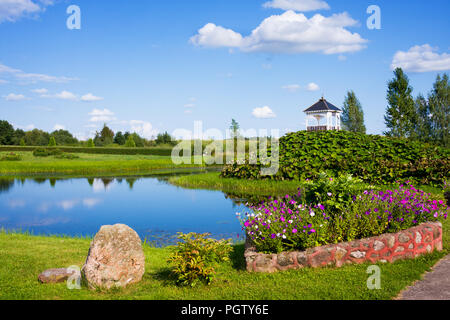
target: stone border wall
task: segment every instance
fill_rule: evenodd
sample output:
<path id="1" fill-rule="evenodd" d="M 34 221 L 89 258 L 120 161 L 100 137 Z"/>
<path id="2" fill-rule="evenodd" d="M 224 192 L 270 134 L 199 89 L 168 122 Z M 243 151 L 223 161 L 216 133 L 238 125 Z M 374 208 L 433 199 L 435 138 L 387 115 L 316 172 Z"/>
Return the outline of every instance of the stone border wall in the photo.
<path id="1" fill-rule="evenodd" d="M 346 264 L 359 264 L 367 262 L 373 263 L 380 262 L 394 262 L 401 259 L 411 259 L 435 251 L 442 251 L 442 224 L 438 222 L 436 223 L 425 223 L 415 227 L 393 234 L 385 234 L 375 237 L 348 242 L 323 246 L 310 249 L 300 252 L 285 252 L 278 254 L 265 254 L 256 252 L 256 248 L 248 241 L 246 243 L 245 257 L 246 261 L 247 271 L 252 272 L 272 272 L 309 267 L 335 266 L 340 267 Z"/>

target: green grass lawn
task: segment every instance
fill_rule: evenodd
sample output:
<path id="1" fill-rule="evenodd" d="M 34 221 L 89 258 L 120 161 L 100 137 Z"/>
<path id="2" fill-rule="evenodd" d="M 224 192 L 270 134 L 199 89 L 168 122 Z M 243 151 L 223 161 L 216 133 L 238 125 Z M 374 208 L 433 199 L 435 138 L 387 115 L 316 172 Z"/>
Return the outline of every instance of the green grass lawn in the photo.
<path id="1" fill-rule="evenodd" d="M 78 175 L 101 174 L 106 173 L 110 174 L 145 173 L 153 170 L 160 169 L 188 168 L 203 167 L 203 165 L 189 164 L 176 165 L 172 162 L 171 157 L 165 156 L 126 155 L 83 154 L 85 153 L 75 154 L 81 158 L 72 160 L 60 160 L 52 156 L 48 157 L 34 157 L 32 152 L 15 152 L 23 157 L 21 161 L 0 161 L 0 174 L 6 175 L 23 174 L 53 174 Z M 6 152 L 0 152 L 0 158 L 8 153 Z"/>
<path id="2" fill-rule="evenodd" d="M 172 177 L 168 180 L 172 184 L 186 188 L 214 190 L 219 190 L 228 193 L 247 195 L 272 196 L 279 195 L 294 194 L 298 192 L 299 183 L 296 181 L 282 181 L 260 180 L 246 180 L 231 178 L 220 178 L 220 172 L 211 172 L 202 174 Z"/>
<path id="3" fill-rule="evenodd" d="M 309 268 L 271 274 L 256 274 L 246 272 L 244 268 L 243 245 L 235 245 L 230 262 L 220 264 L 217 269 L 217 279 L 210 286 L 202 285 L 192 288 L 176 286 L 170 274 L 166 261 L 170 248 L 154 248 L 144 245 L 144 250 L 146 257 L 146 271 L 142 282 L 123 289 L 119 289 L 108 292 L 91 291 L 84 287 L 80 290 L 68 290 L 65 284 L 41 284 L 36 280 L 39 273 L 50 268 L 61 268 L 75 265 L 82 267 L 89 249 L 90 239 L 77 238 L 34 236 L 23 234 L 8 234 L 0 231 L 0 299 L 145 299 L 168 300 L 226 300 L 239 300 L 243 299 L 258 300 L 361 299 L 391 299 L 396 297 L 403 289 L 417 280 L 441 258 L 450 251 L 450 221 L 445 221 L 444 226 L 444 252 L 435 253 L 412 260 L 398 261 L 392 264 L 379 264 L 381 271 L 381 290 L 369 290 L 366 285 L 368 276 L 367 271 L 368 264 L 345 266 L 341 268 L 323 268 L 313 269 Z"/>

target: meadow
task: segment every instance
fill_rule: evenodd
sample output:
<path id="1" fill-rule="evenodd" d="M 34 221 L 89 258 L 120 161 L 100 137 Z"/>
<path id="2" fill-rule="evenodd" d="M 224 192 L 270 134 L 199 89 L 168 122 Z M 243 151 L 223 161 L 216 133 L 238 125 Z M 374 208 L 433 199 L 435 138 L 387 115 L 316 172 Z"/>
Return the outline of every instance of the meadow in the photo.
<path id="1" fill-rule="evenodd" d="M 14 153 L 21 156 L 22 160 L 18 161 L 0 161 L 0 174 L 5 175 L 30 174 L 48 174 L 52 175 L 56 174 L 69 175 L 115 174 L 117 175 L 143 173 L 149 173 L 155 170 L 166 169 L 193 168 L 201 168 L 205 165 L 182 164 L 180 165 L 175 165 L 170 156 L 142 155 L 110 154 L 98 154 L 76 153 L 74 154 L 80 158 L 74 159 L 57 159 L 53 156 L 45 157 L 35 157 L 32 152 L 23 151 Z M 10 152 L 0 152 L 0 158 L 8 154 Z"/>

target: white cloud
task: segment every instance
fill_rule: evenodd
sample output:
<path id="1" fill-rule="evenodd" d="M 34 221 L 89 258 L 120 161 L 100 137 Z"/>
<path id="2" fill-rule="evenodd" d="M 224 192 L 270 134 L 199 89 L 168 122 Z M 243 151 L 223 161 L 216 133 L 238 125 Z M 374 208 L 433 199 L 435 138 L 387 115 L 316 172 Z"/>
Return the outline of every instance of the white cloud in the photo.
<path id="1" fill-rule="evenodd" d="M 153 128 L 152 124 L 149 122 L 138 120 L 132 120 L 130 121 L 131 131 L 136 133 L 142 137 L 149 139 L 157 135 L 158 131 L 157 130 Z"/>
<path id="2" fill-rule="evenodd" d="M 65 130 L 65 126 L 64 125 L 56 124 L 55 125 L 53 129 L 55 131 L 61 130 Z"/>
<path id="3" fill-rule="evenodd" d="M 65 200 L 60 202 L 59 201 L 58 206 L 59 206 L 65 210 L 65 211 L 73 209 L 78 203 L 78 200 Z"/>
<path id="4" fill-rule="evenodd" d="M 91 208 L 97 205 L 103 201 L 101 199 L 91 198 L 87 198 L 82 200 L 83 204 L 83 205 L 88 208 Z"/>
<path id="5" fill-rule="evenodd" d="M 238 47 L 244 52 L 296 53 L 319 52 L 326 54 L 337 54 L 360 51 L 366 47 L 367 40 L 362 38 L 359 34 L 350 32 L 345 28 L 357 25 L 357 21 L 353 19 L 346 13 L 337 14 L 327 17 L 317 14 L 309 19 L 303 14 L 291 10 L 279 15 L 274 15 L 267 18 L 246 37 L 229 29 L 225 29 L 210 23 L 206 25 L 194 36 L 189 41 L 195 45 L 206 47 Z"/>
<path id="6" fill-rule="evenodd" d="M 195 104 L 191 103 L 187 104 L 185 104 L 184 107 L 187 108 L 191 108 L 195 107 Z"/>
<path id="7" fill-rule="evenodd" d="M 2 0 L 0 3 L 0 23 L 6 21 L 14 22 L 15 21 L 23 16 L 28 15 L 39 12 L 43 9 L 36 3 L 30 0 Z"/>
<path id="8" fill-rule="evenodd" d="M 40 89 L 35 89 L 31 90 L 32 92 L 43 95 L 44 94 L 48 93 L 48 90 L 44 88 Z"/>
<path id="9" fill-rule="evenodd" d="M 88 102 L 93 102 L 100 101 L 104 100 L 104 98 L 95 96 L 93 94 L 89 93 L 85 95 L 84 94 L 81 98 L 81 101 Z"/>
<path id="10" fill-rule="evenodd" d="M 273 0 L 267 2 L 263 4 L 263 7 L 268 8 L 275 8 L 285 10 L 291 10 L 304 12 L 308 11 L 312 11 L 324 9 L 330 9 L 329 5 L 325 1 L 319 0 Z"/>
<path id="11" fill-rule="evenodd" d="M 209 23 L 199 30 L 197 35 L 193 36 L 190 40 L 190 42 L 196 45 L 210 47 L 239 47 L 242 45 L 243 37 L 238 33 L 230 29 L 226 29 L 222 27 L 216 25 L 212 23 Z"/>
<path id="12" fill-rule="evenodd" d="M 43 97 L 47 97 L 59 99 L 64 100 L 77 100 L 77 96 L 74 94 L 68 91 L 63 91 L 60 93 L 58 93 L 54 95 L 43 95 Z"/>
<path id="13" fill-rule="evenodd" d="M 107 109 L 100 110 L 98 109 L 93 109 L 89 114 L 91 117 L 89 121 L 92 122 L 103 122 L 112 121 L 116 120 L 116 119 L 113 112 Z"/>
<path id="14" fill-rule="evenodd" d="M 0 63 L 0 74 L 5 74 L 17 80 L 24 82 L 28 82 L 32 83 L 41 82 L 64 83 L 71 81 L 79 80 L 77 78 L 72 78 L 63 76 L 59 77 L 43 74 L 31 73 L 27 73 L 19 69 L 12 68 L 7 66 Z"/>
<path id="15" fill-rule="evenodd" d="M 450 70 L 450 53 L 437 54 L 437 48 L 431 47 L 428 43 L 421 46 L 418 45 L 411 48 L 406 52 L 402 51 L 397 51 L 393 59 L 391 66 L 392 69 L 401 68 L 407 72 L 415 72 L 420 73 L 425 72 Z"/>
<path id="16" fill-rule="evenodd" d="M 309 91 L 316 91 L 320 90 L 319 84 L 318 86 L 316 83 L 311 82 L 311 83 L 308 84 L 306 89 Z"/>
<path id="17" fill-rule="evenodd" d="M 264 119 L 275 118 L 276 116 L 276 114 L 272 111 L 270 107 L 266 106 L 265 106 L 261 108 L 255 108 L 252 113 L 254 117 L 258 118 L 259 119 Z"/>
<path id="18" fill-rule="evenodd" d="M 5 96 L 4 97 L 6 101 L 19 101 L 25 100 L 29 99 L 22 94 L 17 94 L 11 93 Z"/>
<path id="19" fill-rule="evenodd" d="M 8 81 L 1 79 L 0 80 L 0 85 L 3 84 L 9 83 L 8 82 Z"/>
<path id="20" fill-rule="evenodd" d="M 293 84 L 289 85 L 286 85 L 281 88 L 287 90 L 291 92 L 295 92 L 299 90 L 300 90 L 301 86 L 297 84 Z"/>

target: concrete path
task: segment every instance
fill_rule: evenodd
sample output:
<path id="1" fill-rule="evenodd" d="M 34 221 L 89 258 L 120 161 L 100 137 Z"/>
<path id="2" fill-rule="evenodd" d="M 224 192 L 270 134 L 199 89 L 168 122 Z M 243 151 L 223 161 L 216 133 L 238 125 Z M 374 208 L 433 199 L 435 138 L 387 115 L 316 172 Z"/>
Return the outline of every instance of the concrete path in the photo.
<path id="1" fill-rule="evenodd" d="M 397 299 L 400 300 L 450 300 L 450 255 L 447 255 L 434 266 L 431 272 L 426 273 L 422 280 L 418 281 L 412 286 L 405 289 Z"/>

